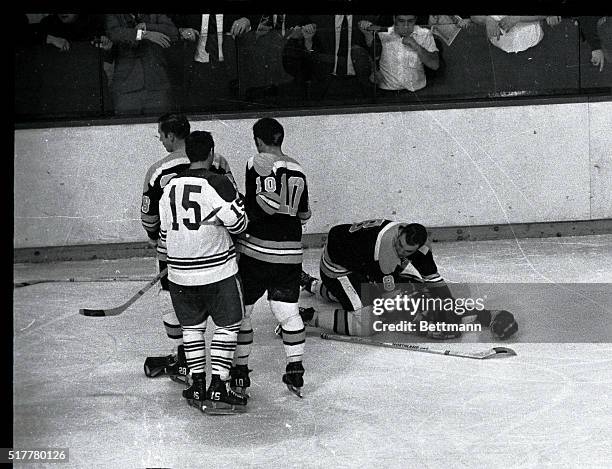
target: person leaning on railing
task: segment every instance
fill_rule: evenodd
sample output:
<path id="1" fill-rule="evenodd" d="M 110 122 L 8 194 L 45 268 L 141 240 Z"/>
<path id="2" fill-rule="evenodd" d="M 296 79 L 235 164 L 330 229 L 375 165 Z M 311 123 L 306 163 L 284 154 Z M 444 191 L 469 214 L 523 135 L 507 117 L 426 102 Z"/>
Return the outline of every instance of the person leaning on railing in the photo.
<path id="1" fill-rule="evenodd" d="M 106 14 L 105 18 L 106 24 L 106 34 L 116 46 L 115 68 L 112 88 L 115 114 L 142 114 L 161 113 L 167 111 L 172 105 L 165 52 L 172 42 L 178 40 L 178 30 L 169 18 L 162 14 Z"/>
<path id="2" fill-rule="evenodd" d="M 40 23 L 40 31 L 44 41 L 47 44 L 53 45 L 61 51 L 70 51 L 70 42 L 84 42 L 89 41 L 94 45 L 101 47 L 103 50 L 108 51 L 112 48 L 113 43 L 104 33 L 104 22 L 102 17 L 98 15 L 68 14 L 53 14 L 43 18 Z"/>

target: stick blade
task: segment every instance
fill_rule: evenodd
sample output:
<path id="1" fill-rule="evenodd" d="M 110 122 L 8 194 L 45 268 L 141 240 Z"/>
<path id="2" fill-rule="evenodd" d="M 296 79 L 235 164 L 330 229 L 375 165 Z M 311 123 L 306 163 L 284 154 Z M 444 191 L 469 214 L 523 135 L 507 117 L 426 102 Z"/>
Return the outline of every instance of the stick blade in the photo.
<path id="1" fill-rule="evenodd" d="M 107 315 L 105 311 L 100 309 L 79 309 L 79 313 L 82 315 L 89 317 L 103 317 Z"/>
<path id="2" fill-rule="evenodd" d="M 517 356 L 516 352 L 512 349 L 505 347 L 493 347 L 487 351 L 474 354 L 474 358 L 483 359 L 502 358 L 512 356 Z"/>
<path id="3" fill-rule="evenodd" d="M 517 356 L 516 352 L 512 349 L 505 347 L 493 347 L 492 351 L 496 351 L 494 356 Z"/>

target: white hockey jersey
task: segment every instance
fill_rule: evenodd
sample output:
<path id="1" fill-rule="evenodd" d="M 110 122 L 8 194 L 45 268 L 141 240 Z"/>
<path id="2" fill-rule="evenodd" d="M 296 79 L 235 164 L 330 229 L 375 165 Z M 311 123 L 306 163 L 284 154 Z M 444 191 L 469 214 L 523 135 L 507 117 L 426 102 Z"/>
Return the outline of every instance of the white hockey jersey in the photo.
<path id="1" fill-rule="evenodd" d="M 243 203 L 235 188 L 226 176 L 217 174 L 205 169 L 190 169 L 174 177 L 165 187 L 160 202 L 160 241 L 161 249 L 166 251 L 168 270 L 168 279 L 175 284 L 190 286 L 215 283 L 237 273 L 236 250 L 230 234 L 238 234 L 245 230 L 248 222 Z"/>

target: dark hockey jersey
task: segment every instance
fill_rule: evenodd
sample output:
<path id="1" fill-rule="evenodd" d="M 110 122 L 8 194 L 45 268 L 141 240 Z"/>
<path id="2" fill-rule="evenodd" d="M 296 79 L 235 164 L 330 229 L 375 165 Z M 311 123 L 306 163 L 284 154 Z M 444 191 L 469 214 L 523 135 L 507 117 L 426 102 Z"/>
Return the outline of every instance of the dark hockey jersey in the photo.
<path id="1" fill-rule="evenodd" d="M 302 223 L 309 219 L 310 215 L 306 177 L 299 163 L 289 157 L 260 153 L 247 161 L 245 184 L 245 204 L 249 222 L 246 233 L 237 238 L 237 249 L 241 254 L 270 263 L 293 264 L 301 263 L 303 252 L 301 239 L 302 235 Z"/>
<path id="2" fill-rule="evenodd" d="M 173 178 L 165 187 L 159 204 L 160 214 L 160 241 L 157 247 L 167 254 L 168 276 L 169 280 L 180 285 L 203 285 L 217 282 L 237 273 L 236 251 L 231 236 L 244 231 L 248 222 L 244 209 L 244 203 L 235 188 L 225 175 L 220 175 L 205 169 L 191 169 L 183 172 Z"/>
<path id="3" fill-rule="evenodd" d="M 375 219 L 352 224 L 343 224 L 334 226 L 329 232 L 326 244 L 322 255 L 320 267 L 323 273 L 329 277 L 336 278 L 355 272 L 362 274 L 370 281 L 377 282 L 384 282 L 386 277 L 392 276 L 395 283 L 401 281 L 401 274 L 410 263 L 425 281 L 438 283 L 444 281 L 440 276 L 430 248 L 425 244 L 415 252 L 403 260 L 397 255 L 393 242 L 402 224 L 388 220 L 380 219 Z"/>
<path id="4" fill-rule="evenodd" d="M 159 239 L 159 201 L 163 193 L 163 189 L 171 179 L 181 172 L 189 168 L 190 162 L 185 152 L 184 147 L 171 153 L 151 166 L 145 175 L 141 207 L 141 222 L 150 239 L 155 240 Z M 225 174 L 236 188 L 236 186 L 228 162 L 223 156 L 215 154 L 211 167 L 211 171 L 220 174 Z M 158 248 L 158 255 L 161 260 L 165 260 L 164 254 Z"/>

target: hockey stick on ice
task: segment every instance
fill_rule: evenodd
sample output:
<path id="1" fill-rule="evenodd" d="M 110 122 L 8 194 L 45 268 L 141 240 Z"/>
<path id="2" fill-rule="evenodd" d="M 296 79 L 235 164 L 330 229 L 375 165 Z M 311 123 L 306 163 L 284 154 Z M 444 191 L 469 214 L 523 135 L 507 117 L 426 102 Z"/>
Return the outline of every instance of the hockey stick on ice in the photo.
<path id="1" fill-rule="evenodd" d="M 163 277 L 167 274 L 167 268 L 164 269 L 154 278 L 128 300 L 123 304 L 117 307 L 109 309 L 88 309 L 84 308 L 79 310 L 79 313 L 85 316 L 94 317 L 116 316 L 122 313 L 152 287 Z"/>
<path id="2" fill-rule="evenodd" d="M 510 356 L 516 355 L 515 351 L 509 348 L 503 347 L 496 347 L 480 352 L 466 352 L 447 350 L 431 349 L 430 347 L 418 344 L 383 342 L 361 337 L 337 335 L 323 332 L 320 338 L 345 342 L 354 343 L 377 346 L 381 347 L 394 348 L 427 353 L 475 359 L 488 359 L 493 357 Z"/>
<path id="3" fill-rule="evenodd" d="M 13 283 L 14 288 L 20 288 L 43 283 L 74 283 L 89 282 L 93 283 L 100 282 L 120 282 L 143 281 L 150 280 L 151 276 L 138 276 L 116 275 L 118 276 L 100 277 L 82 277 L 60 278 L 54 279 L 50 278 L 27 280 Z"/>

